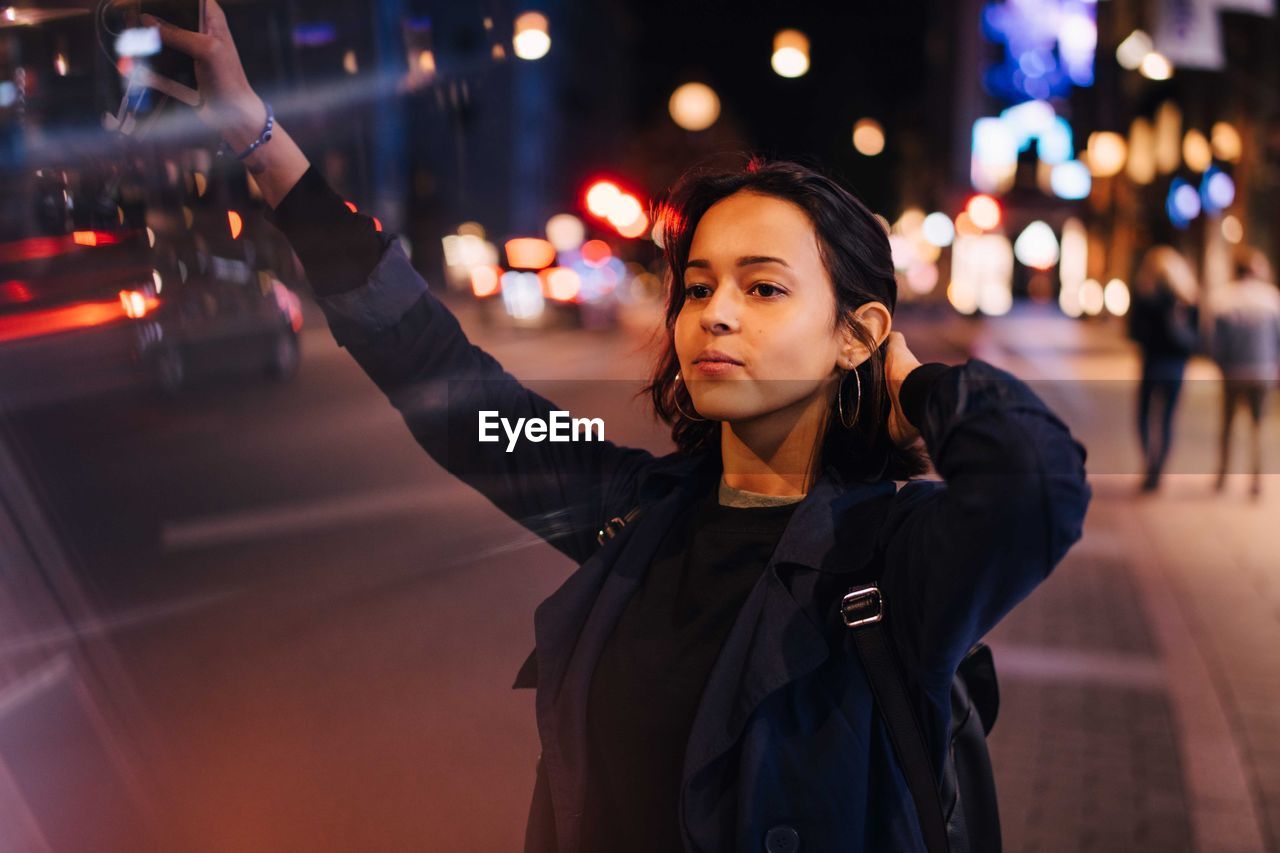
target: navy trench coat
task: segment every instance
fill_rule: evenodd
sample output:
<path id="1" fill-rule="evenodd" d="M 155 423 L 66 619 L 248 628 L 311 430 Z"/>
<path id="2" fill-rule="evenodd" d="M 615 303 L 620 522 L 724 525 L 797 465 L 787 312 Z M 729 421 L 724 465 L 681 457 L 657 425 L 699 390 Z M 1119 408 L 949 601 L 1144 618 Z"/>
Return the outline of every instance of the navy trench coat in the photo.
<path id="1" fill-rule="evenodd" d="M 983 361 L 973 360 L 940 373 L 929 393 L 922 434 L 942 481 L 846 483 L 829 467 L 796 508 L 769 563 L 743 605 L 709 676 L 686 749 L 679 807 L 686 851 L 848 852 L 925 851 L 914 806 L 837 606 L 840 596 L 857 582 L 880 582 L 890 630 L 938 769 L 946 751 L 952 674 L 968 649 L 1041 582 L 1080 536 L 1091 493 L 1084 476 L 1085 450 L 1026 384 Z M 394 244 L 360 288 L 319 299 L 333 333 L 400 411 L 416 439 L 437 462 L 581 566 L 534 613 L 536 649 L 517 678 L 516 686 L 536 686 L 536 716 L 541 745 L 526 840 L 527 853 L 578 853 L 586 774 L 586 701 L 590 676 L 604 643 L 672 520 L 721 476 L 719 453 L 654 455 L 644 450 L 597 442 L 495 444 L 477 442 L 479 410 L 497 410 L 506 418 L 549 416 L 555 405 L 526 388 L 468 338 Z M 641 503 L 645 512 L 601 547 L 595 536 L 605 521 Z"/>

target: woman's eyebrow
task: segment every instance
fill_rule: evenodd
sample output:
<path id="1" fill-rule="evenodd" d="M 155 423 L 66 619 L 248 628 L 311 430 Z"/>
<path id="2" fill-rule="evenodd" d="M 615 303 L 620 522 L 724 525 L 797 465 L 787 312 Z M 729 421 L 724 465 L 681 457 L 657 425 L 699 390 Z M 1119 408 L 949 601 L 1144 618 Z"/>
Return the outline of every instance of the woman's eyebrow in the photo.
<path id="1" fill-rule="evenodd" d="M 788 263 L 783 259 L 771 256 L 756 255 L 758 256 L 747 256 L 739 257 L 736 261 L 736 266 L 741 267 L 764 264 L 776 264 L 791 269 Z M 686 267 L 691 268 L 709 269 L 711 265 L 709 261 L 705 259 L 692 259 L 687 262 Z"/>

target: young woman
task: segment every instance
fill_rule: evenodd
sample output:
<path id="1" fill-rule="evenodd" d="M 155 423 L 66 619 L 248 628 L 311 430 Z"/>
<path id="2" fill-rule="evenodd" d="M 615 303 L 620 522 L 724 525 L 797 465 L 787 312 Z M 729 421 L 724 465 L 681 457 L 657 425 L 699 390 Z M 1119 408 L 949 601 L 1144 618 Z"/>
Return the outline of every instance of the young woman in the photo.
<path id="1" fill-rule="evenodd" d="M 1088 499 L 1083 449 L 1024 383 L 984 362 L 920 365 L 892 325 L 896 291 L 887 236 L 870 211 L 837 184 L 797 165 L 757 163 L 742 172 L 693 175 L 672 192 L 663 221 L 671 275 L 664 347 L 649 389 L 657 414 L 671 425 L 678 451 L 663 457 L 609 443 L 520 443 L 514 451 L 477 441 L 477 412 L 546 419 L 555 406 L 523 387 L 465 335 L 392 240 L 345 207 L 277 124 L 273 137 L 244 158 L 307 270 L 334 335 L 401 411 L 417 440 L 439 463 L 581 565 L 535 612 L 536 649 L 516 683 L 537 688 L 536 711 L 542 749 L 526 835 L 528 851 L 923 851 L 921 833 L 909 792 L 837 604 L 859 581 L 878 580 L 885 597 L 889 630 L 937 769 L 945 759 L 952 676 L 966 651 L 1039 583 L 1080 536 Z M 239 152 L 261 138 L 267 112 L 246 81 L 217 1 L 209 0 L 205 35 L 162 27 L 163 41 L 196 57 L 205 118 Z M 915 443 L 920 436 L 945 482 L 906 480 L 922 469 Z M 644 508 L 609 538 L 601 527 Z"/>

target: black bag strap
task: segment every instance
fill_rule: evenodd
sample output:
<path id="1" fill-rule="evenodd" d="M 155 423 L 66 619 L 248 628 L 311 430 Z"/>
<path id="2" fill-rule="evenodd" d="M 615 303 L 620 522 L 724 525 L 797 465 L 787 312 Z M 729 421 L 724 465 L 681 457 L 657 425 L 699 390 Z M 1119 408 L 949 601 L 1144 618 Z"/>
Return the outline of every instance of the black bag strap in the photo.
<path id="1" fill-rule="evenodd" d="M 611 539 L 625 526 L 636 518 L 641 512 L 643 508 L 642 503 L 634 507 L 623 517 L 615 517 L 609 520 L 598 532 L 596 537 L 599 544 L 603 545 L 607 539 Z"/>
<path id="2" fill-rule="evenodd" d="M 913 799 L 919 818 L 926 849 L 931 853 L 947 853 L 950 849 L 943 806 L 935 772 L 900 669 L 897 664 L 884 626 L 885 600 L 877 585 L 853 588 L 843 597 L 840 610 L 846 625 L 853 630 L 854 644 L 887 727 Z"/>

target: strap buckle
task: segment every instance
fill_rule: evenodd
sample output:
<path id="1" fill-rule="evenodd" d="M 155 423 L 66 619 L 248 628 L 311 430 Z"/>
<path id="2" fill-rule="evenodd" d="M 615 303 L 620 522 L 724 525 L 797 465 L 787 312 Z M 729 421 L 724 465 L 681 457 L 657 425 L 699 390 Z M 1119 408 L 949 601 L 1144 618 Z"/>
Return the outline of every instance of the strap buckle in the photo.
<path id="1" fill-rule="evenodd" d="M 613 538 L 622 527 L 627 523 L 626 519 L 619 517 L 614 517 L 609 521 L 597 532 L 597 540 L 599 544 L 603 545 L 606 540 Z"/>
<path id="2" fill-rule="evenodd" d="M 864 625 L 878 623 L 884 618 L 884 597 L 878 586 L 870 585 L 851 589 L 843 598 L 841 604 L 841 614 L 847 627 L 854 628 Z"/>

